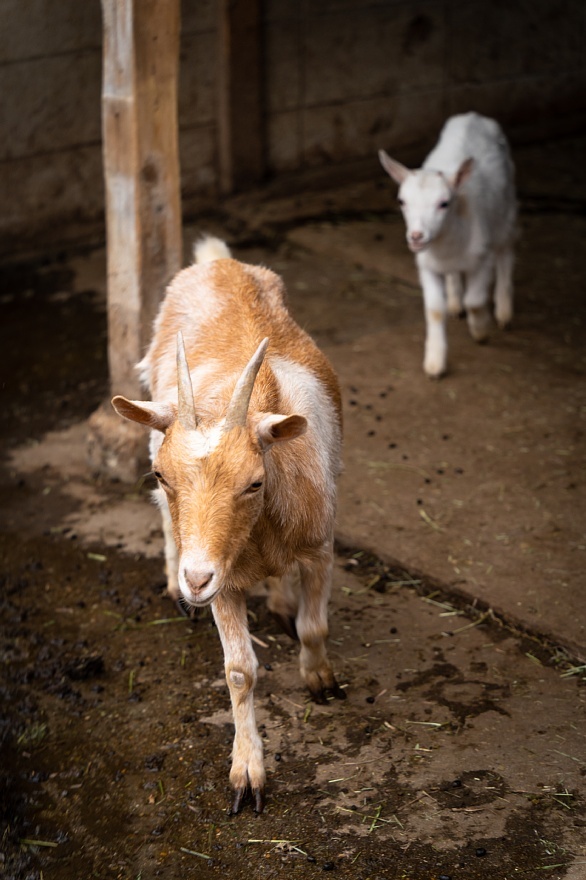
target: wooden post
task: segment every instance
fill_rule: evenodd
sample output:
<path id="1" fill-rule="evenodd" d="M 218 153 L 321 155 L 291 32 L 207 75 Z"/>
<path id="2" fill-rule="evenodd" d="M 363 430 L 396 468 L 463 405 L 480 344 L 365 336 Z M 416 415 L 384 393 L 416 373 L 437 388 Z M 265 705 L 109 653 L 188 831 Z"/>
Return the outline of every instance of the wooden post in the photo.
<path id="1" fill-rule="evenodd" d="M 102 109 L 106 205 L 108 283 L 108 349 L 111 391 L 136 399 L 142 396 L 135 365 L 144 354 L 152 332 L 152 325 L 166 285 L 181 266 L 181 228 L 177 104 L 180 0 L 102 0 L 104 32 Z M 144 446 L 144 435 L 125 425 L 107 404 L 90 419 L 90 463 L 96 468 L 132 481 L 136 476 Z"/>
<path id="2" fill-rule="evenodd" d="M 264 122 L 262 91 L 262 55 L 261 0 L 218 0 L 219 13 L 218 102 L 218 116 L 220 179 L 221 191 L 226 194 L 259 184 L 265 173 Z"/>

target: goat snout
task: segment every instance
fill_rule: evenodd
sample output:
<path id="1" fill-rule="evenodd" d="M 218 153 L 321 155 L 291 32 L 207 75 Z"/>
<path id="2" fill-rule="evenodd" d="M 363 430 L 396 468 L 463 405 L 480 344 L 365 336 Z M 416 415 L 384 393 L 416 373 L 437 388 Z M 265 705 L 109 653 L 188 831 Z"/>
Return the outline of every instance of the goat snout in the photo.
<path id="1" fill-rule="evenodd" d="M 204 570 L 185 566 L 183 569 L 183 579 L 186 586 L 193 598 L 196 599 L 202 594 L 213 578 L 215 572 L 208 570 Z"/>
<path id="2" fill-rule="evenodd" d="M 425 246 L 426 242 L 424 232 L 417 230 L 409 232 L 407 237 L 408 245 L 411 251 L 415 252 L 419 250 Z"/>

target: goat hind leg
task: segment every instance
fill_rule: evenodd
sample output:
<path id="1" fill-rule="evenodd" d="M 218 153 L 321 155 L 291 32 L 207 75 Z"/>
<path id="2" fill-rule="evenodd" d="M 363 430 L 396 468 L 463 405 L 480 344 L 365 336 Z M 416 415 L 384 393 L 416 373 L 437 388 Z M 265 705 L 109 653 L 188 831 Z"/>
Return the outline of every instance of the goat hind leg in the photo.
<path id="1" fill-rule="evenodd" d="M 447 308 L 448 314 L 454 317 L 458 317 L 463 314 L 463 298 L 464 292 L 461 273 L 453 272 L 455 273 L 448 273 L 445 277 L 445 283 L 447 303 Z"/>
<path id="2" fill-rule="evenodd" d="M 497 254 L 496 265 L 495 306 L 495 317 L 500 328 L 503 329 L 510 324 L 513 316 L 513 293 L 512 274 L 514 257 L 512 247 L 506 247 Z"/>

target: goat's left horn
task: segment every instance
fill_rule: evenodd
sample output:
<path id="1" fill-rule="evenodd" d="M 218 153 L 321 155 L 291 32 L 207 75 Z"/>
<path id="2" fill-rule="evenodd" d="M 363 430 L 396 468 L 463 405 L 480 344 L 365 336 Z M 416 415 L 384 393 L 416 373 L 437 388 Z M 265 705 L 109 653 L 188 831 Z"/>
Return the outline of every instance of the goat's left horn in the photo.
<path id="1" fill-rule="evenodd" d="M 192 385 L 186 355 L 182 331 L 177 332 L 177 373 L 178 395 L 178 419 L 180 423 L 184 428 L 193 430 L 197 428 L 197 419 L 195 410 Z"/>
<path id="2" fill-rule="evenodd" d="M 260 344 L 237 381 L 228 409 L 225 422 L 225 431 L 237 426 L 242 426 L 246 424 L 248 409 L 255 381 L 263 361 L 269 342 L 268 336 Z"/>

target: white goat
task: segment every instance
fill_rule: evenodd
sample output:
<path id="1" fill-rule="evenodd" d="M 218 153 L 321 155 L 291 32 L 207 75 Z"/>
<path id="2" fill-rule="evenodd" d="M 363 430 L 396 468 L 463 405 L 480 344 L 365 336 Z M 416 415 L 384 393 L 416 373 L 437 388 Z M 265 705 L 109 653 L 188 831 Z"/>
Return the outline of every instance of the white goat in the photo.
<path id="1" fill-rule="evenodd" d="M 379 158 L 385 170 L 400 186 L 398 196 L 407 227 L 407 243 L 415 257 L 423 290 L 427 330 L 423 370 L 431 377 L 440 377 L 447 368 L 446 305 L 450 313 L 458 314 L 464 305 L 471 335 L 478 343 L 486 340 L 490 326 L 489 293 L 496 269 L 495 314 L 499 326 L 504 327 L 511 321 L 513 312 L 512 269 L 516 203 L 513 165 L 505 135 L 495 121 L 472 112 L 452 117 L 446 122 L 436 146 L 425 160 L 421 169 L 409 170 L 380 150 Z M 465 290 L 462 286 L 462 274 L 465 278 Z"/>
<path id="2" fill-rule="evenodd" d="M 150 448 L 154 474 L 160 484 L 156 494 L 162 512 L 169 593 L 195 608 L 210 604 L 222 643 L 235 724 L 230 780 L 234 790 L 233 813 L 239 810 L 247 791 L 251 789 L 257 813 L 263 809 L 265 778 L 261 741 L 255 722 L 253 695 L 258 664 L 248 631 L 245 590 L 267 578 L 270 609 L 301 642 L 300 671 L 314 699 L 346 696 L 336 681 L 326 653 L 327 609 L 332 573 L 336 478 L 340 470 L 341 434 L 341 406 L 338 382 L 329 362 L 293 320 L 283 303 L 284 287 L 281 278 L 269 270 L 232 260 L 226 244 L 209 236 L 196 246 L 196 264 L 182 271 L 172 280 L 155 322 L 153 340 L 139 368 L 155 402 L 131 401 L 118 395 L 112 402 L 119 415 L 152 428 Z"/>

